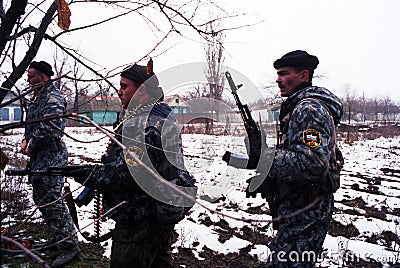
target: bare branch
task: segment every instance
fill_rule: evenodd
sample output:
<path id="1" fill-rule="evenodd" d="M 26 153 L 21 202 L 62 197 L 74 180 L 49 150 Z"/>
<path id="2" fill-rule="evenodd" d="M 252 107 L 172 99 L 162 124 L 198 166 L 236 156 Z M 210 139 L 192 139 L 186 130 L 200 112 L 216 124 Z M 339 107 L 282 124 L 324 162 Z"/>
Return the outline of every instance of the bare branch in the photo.
<path id="1" fill-rule="evenodd" d="M 35 262 L 41 265 L 46 268 L 50 268 L 50 266 L 43 260 L 35 254 L 30 250 L 26 248 L 20 243 L 8 237 L 1 235 L 1 240 L 13 244 L 19 248 L 27 255 L 32 258 Z M 11 252 L 13 252 L 12 250 Z"/>
<path id="2" fill-rule="evenodd" d="M 85 63 L 81 60 L 75 56 L 61 45 L 54 39 L 49 37 L 49 41 L 50 40 L 60 48 L 66 53 L 70 56 L 72 57 L 81 64 L 90 70 L 98 76 L 100 77 L 104 80 L 116 91 L 118 91 L 118 89 L 104 76 L 95 70 L 90 66 Z"/>
<path id="3" fill-rule="evenodd" d="M 103 20 L 95 23 L 79 27 L 61 32 L 53 37 L 55 39 L 62 35 L 66 33 L 70 33 L 71 32 L 80 30 L 92 27 L 97 26 L 104 23 L 109 22 L 120 17 L 124 16 L 141 9 L 149 5 L 150 4 L 146 4 L 141 6 L 123 13 L 117 15 Z"/>
<path id="4" fill-rule="evenodd" d="M 36 55 L 39 48 L 45 35 L 45 32 L 48 26 L 51 22 L 54 14 L 57 9 L 57 5 L 56 2 L 52 2 L 43 19 L 38 29 L 37 30 L 32 43 L 25 55 L 23 59 L 17 67 L 3 83 L 2 86 L 4 88 L 10 89 L 15 83 L 19 78 L 21 78 L 24 73 L 28 67 L 30 63 Z M 8 91 L 2 89 L 0 91 L 0 103 L 4 98 Z"/>

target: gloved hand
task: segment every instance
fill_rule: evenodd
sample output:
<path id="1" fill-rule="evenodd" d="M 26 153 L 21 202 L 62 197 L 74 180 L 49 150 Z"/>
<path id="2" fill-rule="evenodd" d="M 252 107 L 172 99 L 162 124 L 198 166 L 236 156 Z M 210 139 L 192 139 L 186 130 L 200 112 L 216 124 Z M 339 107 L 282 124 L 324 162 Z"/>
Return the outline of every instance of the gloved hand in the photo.
<path id="1" fill-rule="evenodd" d="M 226 151 L 222 157 L 222 160 L 229 164 L 229 163 L 231 156 L 231 152 L 227 151 Z"/>
<path id="2" fill-rule="evenodd" d="M 92 172 L 94 170 L 95 166 L 91 167 L 87 167 L 78 169 L 71 170 L 66 173 L 65 176 L 69 177 L 73 177 L 77 182 L 83 184 L 87 179 Z"/>
<path id="3" fill-rule="evenodd" d="M 267 182 L 266 178 L 266 174 L 259 174 L 245 181 L 249 184 L 248 185 L 246 189 L 246 197 L 256 197 L 257 193 L 261 193 L 261 197 L 265 198 L 269 195 L 269 191 Z"/>

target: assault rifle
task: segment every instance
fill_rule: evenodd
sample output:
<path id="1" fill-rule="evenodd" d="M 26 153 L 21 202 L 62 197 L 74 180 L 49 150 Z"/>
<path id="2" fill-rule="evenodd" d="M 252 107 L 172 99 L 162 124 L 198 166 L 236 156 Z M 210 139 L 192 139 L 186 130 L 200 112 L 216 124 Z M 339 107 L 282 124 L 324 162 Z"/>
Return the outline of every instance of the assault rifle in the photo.
<path id="1" fill-rule="evenodd" d="M 70 171 L 92 167 L 91 165 L 70 165 L 59 167 L 51 166 L 42 170 L 32 170 L 29 164 L 28 164 L 26 169 L 13 169 L 5 171 L 5 175 L 10 176 L 28 176 L 32 175 L 55 176 L 66 176 L 66 177 L 70 176 Z M 83 205 L 88 205 L 93 198 L 95 194 L 95 190 L 89 187 L 85 187 L 84 189 L 78 196 L 74 201 L 80 207 Z"/>
<path id="2" fill-rule="evenodd" d="M 253 119 L 250 111 L 247 105 L 242 104 L 237 94 L 237 90 L 244 85 L 242 84 L 238 84 L 240 85 L 236 86 L 229 72 L 228 71 L 224 73 L 226 77 L 228 82 L 231 89 L 232 95 L 233 95 L 241 116 L 244 123 L 245 128 L 249 138 L 249 140 L 261 140 L 261 133 L 259 128 Z"/>
<path id="3" fill-rule="evenodd" d="M 256 168 L 260 157 L 262 144 L 261 139 L 261 132 L 258 126 L 251 116 L 251 113 L 247 105 L 242 104 L 237 93 L 238 89 L 244 85 L 241 84 L 236 86 L 234 82 L 230 73 L 226 70 L 225 74 L 233 95 L 243 121 L 248 136 L 247 139 L 249 149 L 248 153 L 249 157 L 237 154 L 234 154 L 228 151 L 224 155 L 222 159 L 230 165 L 239 168 L 243 168 L 252 169 Z"/>

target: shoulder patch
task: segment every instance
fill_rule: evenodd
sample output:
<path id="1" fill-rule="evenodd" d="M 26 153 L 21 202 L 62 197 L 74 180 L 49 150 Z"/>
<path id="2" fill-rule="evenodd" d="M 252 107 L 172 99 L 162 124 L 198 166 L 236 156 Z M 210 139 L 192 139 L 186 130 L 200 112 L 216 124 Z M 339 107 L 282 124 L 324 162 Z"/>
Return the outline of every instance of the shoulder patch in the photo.
<path id="1" fill-rule="evenodd" d="M 314 129 L 308 129 L 304 131 L 303 132 L 303 141 L 308 147 L 313 148 L 318 147 L 320 144 L 321 146 L 321 139 L 320 132 Z"/>
<path id="2" fill-rule="evenodd" d="M 137 166 L 138 164 L 133 158 L 130 154 L 130 153 L 134 153 L 140 160 L 142 159 L 144 154 L 143 150 L 139 147 L 135 146 L 129 146 L 127 150 L 124 155 L 125 160 L 127 164 L 127 165 L 132 166 Z"/>

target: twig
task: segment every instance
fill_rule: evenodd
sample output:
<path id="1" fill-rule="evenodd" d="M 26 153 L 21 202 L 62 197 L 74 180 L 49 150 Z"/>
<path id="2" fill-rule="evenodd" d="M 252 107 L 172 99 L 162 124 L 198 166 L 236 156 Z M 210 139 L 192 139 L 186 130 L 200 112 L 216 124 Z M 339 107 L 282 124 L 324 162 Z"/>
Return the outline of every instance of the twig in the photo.
<path id="1" fill-rule="evenodd" d="M 20 243 L 8 237 L 1 235 L 1 240 L 4 241 L 11 243 L 15 245 L 19 248 L 20 248 L 22 252 L 23 252 L 30 257 L 37 263 L 41 265 L 46 268 L 51 268 L 47 263 L 35 254 L 30 250 L 26 248 Z"/>

